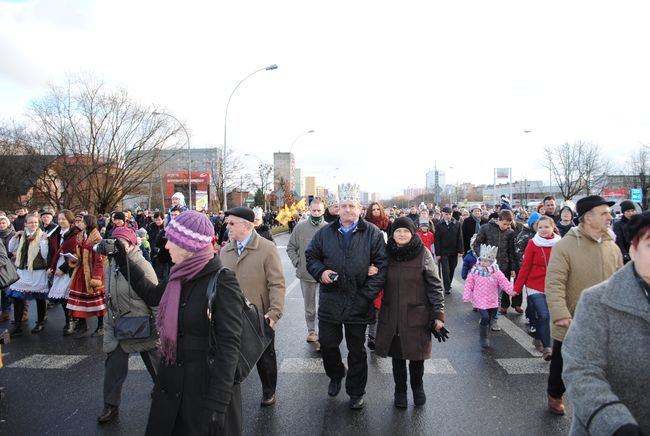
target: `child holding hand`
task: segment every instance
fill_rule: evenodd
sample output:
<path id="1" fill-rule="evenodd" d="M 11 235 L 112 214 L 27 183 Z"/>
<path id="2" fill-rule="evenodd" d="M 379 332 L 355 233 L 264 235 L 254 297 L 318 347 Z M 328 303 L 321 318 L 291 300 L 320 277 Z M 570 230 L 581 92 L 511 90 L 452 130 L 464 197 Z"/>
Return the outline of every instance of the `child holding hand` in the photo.
<path id="1" fill-rule="evenodd" d="M 463 297 L 464 302 L 472 302 L 474 307 L 479 311 L 481 317 L 480 322 L 480 343 L 481 347 L 486 348 L 490 346 L 488 335 L 490 323 L 497 313 L 499 305 L 499 288 L 510 295 L 515 295 L 512 284 L 499 269 L 496 259 L 498 247 L 482 244 L 480 246 L 479 261 L 472 267 L 466 279 Z"/>

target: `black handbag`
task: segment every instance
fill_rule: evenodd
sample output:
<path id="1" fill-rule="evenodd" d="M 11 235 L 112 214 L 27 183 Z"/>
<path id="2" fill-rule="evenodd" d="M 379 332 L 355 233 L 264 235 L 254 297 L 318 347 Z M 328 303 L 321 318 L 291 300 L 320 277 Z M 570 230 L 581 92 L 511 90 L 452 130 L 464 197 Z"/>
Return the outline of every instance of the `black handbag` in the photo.
<path id="1" fill-rule="evenodd" d="M 152 337 L 153 327 L 153 316 L 135 316 L 131 317 L 127 316 L 129 312 L 122 314 L 117 314 L 114 307 L 110 292 L 110 283 L 111 273 L 109 268 L 107 291 L 108 289 L 108 300 L 111 307 L 111 313 L 114 325 L 114 333 L 115 337 L 118 341 L 132 339 L 146 339 Z M 131 296 L 130 274 L 129 261 L 126 262 L 127 272 L 127 282 L 129 297 Z M 117 300 L 117 293 L 114 298 Z"/>
<path id="2" fill-rule="evenodd" d="M 12 262 L 9 259 L 4 265 L 0 265 L 0 289 L 7 288 L 20 279 L 18 275 L 16 268 Z"/>
<path id="3" fill-rule="evenodd" d="M 274 338 L 274 331 L 268 324 L 263 315 L 259 313 L 258 309 L 241 294 L 241 302 L 243 306 L 242 317 L 242 329 L 240 341 L 240 345 L 239 358 L 235 375 L 235 383 L 240 383 L 245 380 L 264 352 Z M 213 339 L 212 316 L 213 304 L 215 304 L 219 277 L 226 268 L 222 267 L 211 279 L 207 290 L 208 304 L 208 316 L 211 321 L 210 336 L 210 344 L 211 352 L 214 345 Z"/>

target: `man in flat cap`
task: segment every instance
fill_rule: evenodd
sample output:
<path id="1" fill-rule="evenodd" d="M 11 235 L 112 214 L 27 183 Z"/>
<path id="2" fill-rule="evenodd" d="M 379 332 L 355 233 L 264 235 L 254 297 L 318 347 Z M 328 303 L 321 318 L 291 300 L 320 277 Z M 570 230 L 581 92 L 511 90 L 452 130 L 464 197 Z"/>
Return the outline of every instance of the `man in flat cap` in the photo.
<path id="1" fill-rule="evenodd" d="M 373 302 L 384 285 L 388 263 L 384 239 L 379 229 L 373 224 L 361 218 L 360 191 L 358 185 L 345 184 L 339 186 L 339 219 L 316 232 L 306 251 L 307 271 L 320 283 L 318 315 L 319 323 L 319 338 L 325 371 L 330 379 L 328 395 L 337 396 L 347 369 L 342 362 L 339 348 L 344 332 L 348 351 L 348 371 L 346 381 L 346 392 L 350 397 L 349 408 L 358 410 L 363 408 L 368 369 L 365 346 L 365 334 L 367 325 L 375 322 L 375 311 Z M 368 269 L 373 265 L 379 271 L 370 277 Z"/>
<path id="2" fill-rule="evenodd" d="M 236 207 L 226 211 L 224 224 L 229 230 L 229 242 L 221 251 L 220 256 L 224 267 L 228 268 L 234 271 L 244 295 L 264 316 L 271 327 L 276 330 L 277 323 L 282 316 L 285 297 L 285 282 L 280 258 L 274 243 L 258 235 L 254 228 L 255 214 L 252 209 L 245 207 Z M 257 367 L 263 390 L 261 406 L 269 406 L 274 404 L 276 400 L 277 370 L 277 362 L 273 339 L 257 363 Z"/>
<path id="3" fill-rule="evenodd" d="M 612 219 L 610 207 L 614 204 L 597 195 L 591 195 L 578 200 L 576 205 L 579 225 L 570 229 L 562 239 L 553 247 L 548 264 L 545 285 L 545 292 L 551 317 L 553 346 L 547 390 L 549 411 L 563 416 L 565 410 L 562 398 L 565 388 L 562 378 L 562 361 L 561 348 L 582 292 L 586 289 L 607 279 L 623 265 L 622 254 L 608 233 Z"/>

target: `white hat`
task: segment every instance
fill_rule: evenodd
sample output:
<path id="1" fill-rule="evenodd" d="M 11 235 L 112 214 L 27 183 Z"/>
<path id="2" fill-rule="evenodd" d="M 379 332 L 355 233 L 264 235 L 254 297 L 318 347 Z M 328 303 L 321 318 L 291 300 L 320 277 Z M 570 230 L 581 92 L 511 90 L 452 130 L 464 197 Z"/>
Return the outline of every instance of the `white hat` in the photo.
<path id="1" fill-rule="evenodd" d="M 360 203 L 360 188 L 358 184 L 344 183 L 346 184 L 340 184 L 338 188 L 339 196 L 339 200 L 342 204 L 342 202 L 351 202 Z"/>
<path id="2" fill-rule="evenodd" d="M 480 251 L 479 258 L 480 260 L 495 261 L 497 256 L 498 248 L 497 246 L 493 246 L 484 244 L 480 244 Z"/>
<path id="3" fill-rule="evenodd" d="M 328 192 L 327 199 L 327 201 L 326 202 L 328 207 L 331 206 L 338 204 L 339 202 L 338 194 L 335 192 Z"/>
<path id="4" fill-rule="evenodd" d="M 256 219 L 262 219 L 263 215 L 263 211 L 261 207 L 257 206 L 253 208 L 253 210 Z"/>

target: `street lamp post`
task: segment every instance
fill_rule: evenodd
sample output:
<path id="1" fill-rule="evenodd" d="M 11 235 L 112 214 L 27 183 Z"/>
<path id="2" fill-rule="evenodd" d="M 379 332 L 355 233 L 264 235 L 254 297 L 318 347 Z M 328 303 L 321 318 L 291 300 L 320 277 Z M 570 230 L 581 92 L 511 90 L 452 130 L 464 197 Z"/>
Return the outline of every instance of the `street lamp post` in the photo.
<path id="1" fill-rule="evenodd" d="M 252 72 L 243 78 L 235 87 L 231 93 L 228 100 L 225 112 L 224 125 L 223 155 L 221 169 L 221 177 L 223 188 L 223 209 L 227 211 L 227 196 L 226 189 L 225 170 L 227 146 L 227 126 L 228 110 L 230 102 L 234 94 L 241 84 L 247 79 L 258 72 L 274 70 L 278 68 L 277 64 L 272 64 L 272 65 L 256 70 Z"/>
<path id="2" fill-rule="evenodd" d="M 301 133 L 295 138 L 290 147 L 289 152 L 290 153 L 291 153 L 294 146 L 298 139 L 307 134 L 310 134 L 315 132 L 316 131 L 312 129 L 305 132 Z"/>
<path id="3" fill-rule="evenodd" d="M 171 114 L 163 112 L 154 111 L 151 115 L 158 116 L 167 116 L 172 118 L 180 125 L 184 132 L 186 136 L 188 151 L 188 208 L 192 211 L 192 184 L 191 179 L 192 175 L 191 156 L 190 137 L 184 125 L 178 118 Z M 164 205 L 164 197 L 163 199 L 163 207 Z"/>

